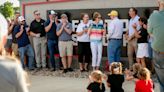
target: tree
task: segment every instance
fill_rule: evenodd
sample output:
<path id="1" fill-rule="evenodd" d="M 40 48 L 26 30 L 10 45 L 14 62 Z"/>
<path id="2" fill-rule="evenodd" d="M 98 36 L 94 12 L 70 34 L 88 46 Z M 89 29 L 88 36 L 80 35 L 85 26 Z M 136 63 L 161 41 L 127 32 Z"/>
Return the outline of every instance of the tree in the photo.
<path id="1" fill-rule="evenodd" d="M 0 7 L 0 13 L 2 13 L 6 19 L 7 18 L 9 17 L 9 18 L 13 17 L 14 13 L 13 3 L 6 1 L 8 2 L 6 2 L 2 5 Z"/>
<path id="2" fill-rule="evenodd" d="M 14 7 L 14 11 L 20 11 L 20 7 Z"/>

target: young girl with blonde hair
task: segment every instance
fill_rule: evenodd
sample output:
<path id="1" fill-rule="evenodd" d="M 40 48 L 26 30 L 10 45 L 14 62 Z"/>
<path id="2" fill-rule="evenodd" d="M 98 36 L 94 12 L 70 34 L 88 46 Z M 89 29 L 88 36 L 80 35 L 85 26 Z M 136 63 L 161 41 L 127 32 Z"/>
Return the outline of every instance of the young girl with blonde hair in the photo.
<path id="1" fill-rule="evenodd" d="M 139 79 L 136 83 L 135 88 L 135 92 L 154 92 L 154 91 L 153 87 L 154 89 L 154 84 L 150 77 L 150 71 L 146 68 L 142 68 L 139 72 L 138 77 L 139 75 Z"/>
<path id="2" fill-rule="evenodd" d="M 110 68 L 111 72 L 111 73 L 112 74 L 108 75 L 107 84 L 107 86 L 110 87 L 110 92 L 124 92 L 123 87 L 122 89 L 122 85 L 124 81 L 124 75 L 122 73 L 122 64 L 119 62 L 113 62 L 110 67 L 111 69 Z"/>
<path id="3" fill-rule="evenodd" d="M 103 75 L 104 76 L 102 72 L 98 70 L 94 70 L 96 71 L 93 71 L 89 77 L 90 81 L 90 83 L 88 87 L 87 88 L 88 92 L 105 92 L 105 86 L 103 82 L 102 83 L 103 79 Z"/>

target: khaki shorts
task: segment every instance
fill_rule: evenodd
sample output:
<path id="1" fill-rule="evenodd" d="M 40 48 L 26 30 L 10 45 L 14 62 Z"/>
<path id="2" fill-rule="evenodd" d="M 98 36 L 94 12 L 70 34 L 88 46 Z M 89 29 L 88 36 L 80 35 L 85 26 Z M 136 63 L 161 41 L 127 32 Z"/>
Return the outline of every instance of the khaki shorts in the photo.
<path id="1" fill-rule="evenodd" d="M 72 56 L 73 54 L 73 45 L 72 41 L 59 41 L 59 52 L 61 57 L 68 56 Z"/>
<path id="2" fill-rule="evenodd" d="M 14 43 L 12 43 L 12 49 L 15 56 L 19 56 L 18 48 L 18 44 Z"/>

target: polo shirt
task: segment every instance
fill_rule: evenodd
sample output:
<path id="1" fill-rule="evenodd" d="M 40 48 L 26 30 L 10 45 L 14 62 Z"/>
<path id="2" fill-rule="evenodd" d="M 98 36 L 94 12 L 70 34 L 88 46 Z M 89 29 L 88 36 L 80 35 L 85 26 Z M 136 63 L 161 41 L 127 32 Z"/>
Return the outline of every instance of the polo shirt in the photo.
<path id="1" fill-rule="evenodd" d="M 91 26 L 90 37 L 90 41 L 93 42 L 101 42 L 102 41 L 103 33 L 102 31 L 104 30 L 104 27 L 102 23 L 97 23 L 99 24 L 92 23 Z"/>
<path id="2" fill-rule="evenodd" d="M 148 31 L 151 35 L 152 33 L 153 38 L 152 47 L 155 51 L 164 52 L 164 10 L 160 11 L 157 11 L 152 13 L 148 21 Z"/>
<path id="3" fill-rule="evenodd" d="M 108 26 L 108 33 L 109 39 L 113 38 L 118 39 L 122 39 L 123 31 L 123 22 L 117 18 L 114 18 L 110 23 Z"/>
<path id="4" fill-rule="evenodd" d="M 84 33 L 80 36 L 77 36 L 77 41 L 82 42 L 90 42 L 89 36 L 86 32 Z M 78 26 L 76 32 L 81 32 L 88 28 L 89 28 L 90 24 L 89 22 L 86 24 L 85 25 L 82 21 Z"/>
<path id="5" fill-rule="evenodd" d="M 59 41 L 71 41 L 72 39 L 72 35 L 67 33 L 64 29 L 63 30 L 60 36 L 59 37 Z M 67 25 L 66 23 L 66 28 L 71 30 L 69 31 L 72 31 L 72 25 L 73 24 L 69 23 Z M 61 29 L 62 25 L 62 23 L 59 23 L 57 26 L 57 31 L 59 31 Z"/>
<path id="6" fill-rule="evenodd" d="M 57 40 L 58 36 L 57 38 L 56 31 L 56 23 L 54 22 L 51 27 L 50 29 L 46 34 L 48 40 Z M 50 20 L 48 20 L 44 23 L 44 27 L 46 27 L 50 24 Z"/>
<path id="7" fill-rule="evenodd" d="M 18 48 L 23 47 L 29 44 L 30 44 L 30 43 L 26 30 L 26 28 L 29 26 L 25 24 L 24 26 L 24 30 L 22 34 L 18 39 L 17 37 Z M 15 36 L 19 31 L 20 33 L 20 25 L 19 25 L 14 28 L 14 32 Z"/>
<path id="8" fill-rule="evenodd" d="M 46 34 L 44 26 L 44 22 L 45 22 L 42 18 L 39 22 L 35 20 L 32 21 L 30 25 L 30 31 L 36 33 L 36 34 L 38 33 L 42 34 L 39 36 L 42 37 L 46 35 Z"/>
<path id="9" fill-rule="evenodd" d="M 137 15 L 132 19 L 132 17 L 129 22 L 129 37 L 133 35 L 135 31 L 133 27 L 134 24 L 138 25 L 137 26 L 137 30 L 139 30 L 140 29 L 139 20 L 140 17 Z"/>

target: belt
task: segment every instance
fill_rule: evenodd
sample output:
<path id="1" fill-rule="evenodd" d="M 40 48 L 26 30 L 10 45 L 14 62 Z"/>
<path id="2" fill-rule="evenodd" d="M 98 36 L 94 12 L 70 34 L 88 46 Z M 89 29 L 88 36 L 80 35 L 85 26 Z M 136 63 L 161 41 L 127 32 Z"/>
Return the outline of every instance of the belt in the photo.
<path id="1" fill-rule="evenodd" d="M 73 40 L 59 40 L 62 42 L 68 42 Z"/>
<path id="2" fill-rule="evenodd" d="M 160 54 L 164 54 L 164 52 L 157 52 Z"/>
<path id="3" fill-rule="evenodd" d="M 121 40 L 123 39 L 113 38 L 108 39 L 111 40 Z"/>

